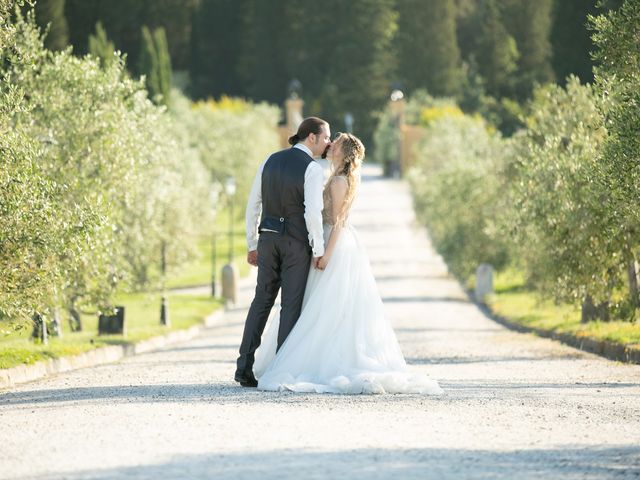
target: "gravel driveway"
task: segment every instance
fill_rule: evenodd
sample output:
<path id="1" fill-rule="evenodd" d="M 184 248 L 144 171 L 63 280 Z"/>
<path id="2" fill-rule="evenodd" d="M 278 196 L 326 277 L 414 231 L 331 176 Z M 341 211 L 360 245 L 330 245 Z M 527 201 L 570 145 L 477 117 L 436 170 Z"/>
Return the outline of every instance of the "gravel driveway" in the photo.
<path id="1" fill-rule="evenodd" d="M 613 362 L 531 335 L 512 332 L 484 317 L 447 274 L 446 267 L 432 249 L 425 232 L 415 226 L 406 184 L 379 178 L 377 169 L 369 166 L 352 218 L 367 248 L 385 305 L 409 364 L 439 380 L 447 393 L 440 398 L 411 395 L 353 396 L 268 393 L 238 387 L 232 380 L 237 349 L 252 288 L 246 281 L 238 307 L 231 309 L 221 322 L 192 341 L 156 352 L 128 358 L 119 363 L 71 372 L 0 392 L 0 479 L 155 479 L 160 478 L 221 479 L 312 479 L 321 478 L 362 479 L 558 479 L 640 478 L 640 367 Z"/>

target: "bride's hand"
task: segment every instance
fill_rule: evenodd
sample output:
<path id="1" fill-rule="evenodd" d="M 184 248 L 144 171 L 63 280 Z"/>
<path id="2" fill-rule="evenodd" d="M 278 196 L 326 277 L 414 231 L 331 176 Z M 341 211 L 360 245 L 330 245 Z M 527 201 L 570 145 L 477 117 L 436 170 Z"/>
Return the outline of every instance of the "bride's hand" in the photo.
<path id="1" fill-rule="evenodd" d="M 325 255 L 318 260 L 316 268 L 320 270 L 324 270 L 328 264 L 329 262 L 330 257 Z"/>

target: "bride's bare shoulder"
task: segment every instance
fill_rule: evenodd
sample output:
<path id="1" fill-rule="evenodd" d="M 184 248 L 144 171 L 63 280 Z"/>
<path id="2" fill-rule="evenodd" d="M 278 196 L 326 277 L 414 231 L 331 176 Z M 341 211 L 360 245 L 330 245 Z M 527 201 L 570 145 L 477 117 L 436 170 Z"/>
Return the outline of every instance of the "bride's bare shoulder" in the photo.
<path id="1" fill-rule="evenodd" d="M 341 176 L 335 175 L 331 180 L 331 184 L 339 184 L 348 185 L 348 180 L 346 176 L 339 175 Z"/>

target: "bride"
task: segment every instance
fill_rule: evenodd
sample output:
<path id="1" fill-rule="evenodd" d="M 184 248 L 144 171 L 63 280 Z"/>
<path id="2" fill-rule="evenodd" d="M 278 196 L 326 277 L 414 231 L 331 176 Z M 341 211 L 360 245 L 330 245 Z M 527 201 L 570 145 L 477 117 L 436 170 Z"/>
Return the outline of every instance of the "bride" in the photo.
<path id="1" fill-rule="evenodd" d="M 372 274 L 367 256 L 354 229 L 349 223 L 349 213 L 359 184 L 361 164 L 366 150 L 361 141 L 353 135 L 341 133 L 330 146 L 326 156 L 332 163 L 332 172 L 324 190 L 324 204 L 323 219 L 326 250 L 318 265 L 309 272 L 301 314 L 295 326 L 277 353 L 278 314 L 272 318 L 256 356 L 254 370 L 261 390 L 351 394 L 370 393 L 406 393 L 439 394 L 443 392 L 436 381 L 409 371 L 393 330 L 383 311 L 383 305 Z"/>

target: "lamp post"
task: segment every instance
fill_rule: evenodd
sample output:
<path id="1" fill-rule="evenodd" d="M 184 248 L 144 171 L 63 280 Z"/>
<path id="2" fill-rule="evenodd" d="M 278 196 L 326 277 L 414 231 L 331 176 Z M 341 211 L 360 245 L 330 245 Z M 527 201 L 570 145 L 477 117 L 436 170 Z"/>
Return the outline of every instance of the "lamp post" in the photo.
<path id="1" fill-rule="evenodd" d="M 209 198 L 212 210 L 213 221 L 212 222 L 211 255 L 211 264 L 212 268 L 211 281 L 211 296 L 216 297 L 216 285 L 217 257 L 217 247 L 216 243 L 217 237 L 216 225 L 217 213 L 217 206 L 220 190 L 218 183 L 213 183 L 210 189 L 210 193 Z"/>
<path id="2" fill-rule="evenodd" d="M 235 177 L 228 177 L 225 183 L 225 191 L 227 195 L 229 202 L 229 250 L 228 263 L 233 264 L 233 199 L 236 189 Z"/>
<path id="3" fill-rule="evenodd" d="M 164 326 L 170 327 L 171 323 L 169 314 L 167 294 L 166 287 L 166 282 L 167 248 L 166 241 L 164 238 L 161 243 L 161 261 L 162 283 L 162 295 L 161 299 L 160 320 L 160 324 Z M 166 219 L 166 213 L 165 216 Z"/>
<path id="4" fill-rule="evenodd" d="M 167 241 L 164 235 L 166 234 L 167 228 L 166 224 L 167 220 L 167 215 L 166 206 L 165 204 L 162 216 L 163 236 L 161 240 L 161 264 L 162 286 L 162 290 L 160 314 L 160 324 L 167 327 L 171 326 L 168 303 L 166 284 L 167 264 Z M 166 198 L 165 189 L 166 191 L 166 186 L 161 189 L 162 193 L 161 198 Z"/>
<path id="5" fill-rule="evenodd" d="M 229 177 L 225 183 L 225 192 L 229 201 L 229 246 L 228 263 L 223 267 L 222 274 L 222 295 L 226 302 L 231 302 L 235 304 L 237 299 L 237 273 L 233 263 L 233 197 L 236 191 L 236 185 L 234 177 Z"/>
<path id="6" fill-rule="evenodd" d="M 399 89 L 394 89 L 390 95 L 390 107 L 394 122 L 397 138 L 397 158 L 390 162 L 388 174 L 395 178 L 399 178 L 401 173 L 402 155 L 402 118 L 404 111 L 404 93 Z"/>
<path id="7" fill-rule="evenodd" d="M 354 118 L 351 112 L 345 112 L 344 117 L 345 129 L 347 133 L 353 133 L 353 128 Z"/>

